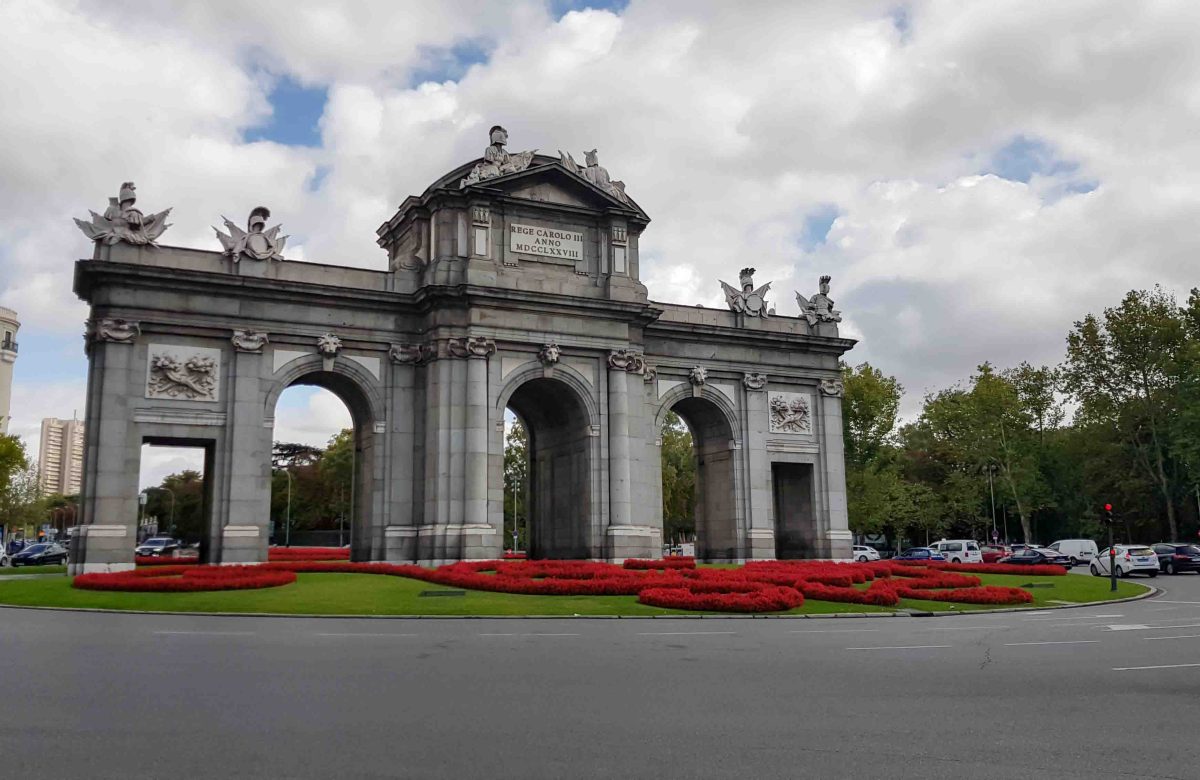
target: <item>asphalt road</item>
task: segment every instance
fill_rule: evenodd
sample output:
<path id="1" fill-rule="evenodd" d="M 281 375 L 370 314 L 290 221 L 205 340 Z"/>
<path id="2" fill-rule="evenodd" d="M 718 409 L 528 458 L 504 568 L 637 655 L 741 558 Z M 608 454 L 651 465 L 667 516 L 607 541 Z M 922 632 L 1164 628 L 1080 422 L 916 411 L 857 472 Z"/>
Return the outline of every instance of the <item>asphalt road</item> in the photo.
<path id="1" fill-rule="evenodd" d="M 1196 741 L 1200 700 L 1200 574 L 1155 580 L 1167 592 L 1146 601 L 1082 609 L 941 618 L 834 619 L 472 620 L 284 619 L 122 615 L 0 609 L 0 777 L 13 778 L 384 778 L 720 778 L 1096 778 L 1200 778 Z"/>

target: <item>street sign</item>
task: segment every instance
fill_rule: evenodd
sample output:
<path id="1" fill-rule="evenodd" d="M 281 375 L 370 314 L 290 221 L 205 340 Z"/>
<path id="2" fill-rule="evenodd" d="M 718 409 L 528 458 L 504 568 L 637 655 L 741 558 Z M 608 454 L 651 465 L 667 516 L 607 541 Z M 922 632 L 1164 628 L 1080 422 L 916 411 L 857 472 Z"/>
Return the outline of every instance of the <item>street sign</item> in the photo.
<path id="1" fill-rule="evenodd" d="M 1000 537 L 999 533 L 997 529 L 993 529 L 991 536 L 993 541 L 993 542 L 997 542 Z"/>

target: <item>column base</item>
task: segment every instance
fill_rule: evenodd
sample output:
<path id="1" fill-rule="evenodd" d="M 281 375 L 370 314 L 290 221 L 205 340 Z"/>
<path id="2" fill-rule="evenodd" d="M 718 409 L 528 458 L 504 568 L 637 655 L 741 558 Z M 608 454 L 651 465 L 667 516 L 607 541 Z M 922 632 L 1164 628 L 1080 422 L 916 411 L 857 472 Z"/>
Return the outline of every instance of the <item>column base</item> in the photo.
<path id="1" fill-rule="evenodd" d="M 630 558 L 649 559 L 660 559 L 662 555 L 662 530 L 646 526 L 627 526 L 610 526 L 607 530 L 607 557 L 609 562 L 619 564 Z"/>
<path id="2" fill-rule="evenodd" d="M 268 557 L 267 541 L 260 527 L 256 525 L 236 525 L 230 524 L 223 527 L 219 560 L 222 565 L 239 564 L 253 564 L 265 562 Z"/>
<path id="3" fill-rule="evenodd" d="M 774 529 L 766 528 L 752 528 L 747 532 L 746 551 L 748 560 L 774 560 L 776 556 L 776 545 Z"/>

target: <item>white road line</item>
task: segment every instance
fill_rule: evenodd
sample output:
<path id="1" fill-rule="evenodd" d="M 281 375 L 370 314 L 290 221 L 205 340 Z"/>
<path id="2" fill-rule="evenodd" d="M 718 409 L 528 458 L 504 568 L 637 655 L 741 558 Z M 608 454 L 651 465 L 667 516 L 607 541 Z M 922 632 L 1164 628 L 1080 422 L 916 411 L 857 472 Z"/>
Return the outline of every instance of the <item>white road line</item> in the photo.
<path id="1" fill-rule="evenodd" d="M 794 634 L 812 634 L 835 633 L 855 633 L 878 632 L 880 629 L 815 629 L 813 630 L 795 630 L 787 632 Z"/>
<path id="2" fill-rule="evenodd" d="M 929 646 L 892 646 L 870 647 L 850 647 L 845 649 L 850 650 L 863 651 L 884 650 L 899 650 L 922 649 L 943 649 L 953 647 L 946 645 L 931 645 Z"/>
<path id="3" fill-rule="evenodd" d="M 481 634 L 478 636 L 582 636 L 579 634 Z"/>
<path id="4" fill-rule="evenodd" d="M 704 635 L 732 635 L 738 633 L 733 631 L 701 631 L 699 632 L 639 632 L 638 635 L 643 636 L 681 636 Z"/>
<path id="5" fill-rule="evenodd" d="M 420 636 L 420 634 L 353 634 L 353 632 L 346 632 L 346 634 L 317 634 L 317 636 L 386 636 L 390 637 L 395 636 Z"/>
<path id="6" fill-rule="evenodd" d="M 1009 647 L 1020 646 L 1060 645 L 1067 645 L 1089 643 L 1098 643 L 1100 640 L 1073 640 L 1069 641 L 1051 641 L 1031 642 L 1007 643 L 1003 646 Z"/>
<path id="7" fill-rule="evenodd" d="M 1156 599 L 1154 603 L 1180 604 L 1191 605 L 1200 605 L 1200 601 L 1178 601 L 1170 600 Z"/>
<path id="8" fill-rule="evenodd" d="M 153 635 L 193 635 L 216 636 L 243 636 L 254 635 L 256 632 L 230 631 L 154 631 Z"/>
<path id="9" fill-rule="evenodd" d="M 1108 628 L 1112 631 L 1156 630 L 1190 628 L 1200 628 L 1200 623 L 1194 623 L 1192 624 L 1184 624 L 1155 626 L 1143 624 L 1109 625 Z"/>
<path id="10" fill-rule="evenodd" d="M 984 630 L 1010 628 L 1006 625 L 990 625 L 986 626 L 965 626 L 941 627 L 926 629 L 928 631 L 943 631 L 966 630 Z"/>
<path id="11" fill-rule="evenodd" d="M 1200 635 L 1178 635 L 1174 636 L 1168 636 L 1146 637 L 1146 641 L 1166 640 L 1196 638 L 1200 638 Z"/>
<path id="12" fill-rule="evenodd" d="M 1030 618 L 1025 622 L 1037 622 L 1051 620 L 1055 621 L 1076 620 L 1091 620 L 1104 618 L 1108 619 L 1124 617 L 1122 614 L 1090 614 L 1070 617 L 1058 616 L 1051 616 L 1034 618 Z"/>
<path id="13" fill-rule="evenodd" d="M 1124 671 L 1147 670 L 1185 668 L 1200 667 L 1200 663 L 1191 663 L 1189 664 L 1163 665 L 1159 666 L 1125 667 L 1114 667 L 1112 671 Z"/>

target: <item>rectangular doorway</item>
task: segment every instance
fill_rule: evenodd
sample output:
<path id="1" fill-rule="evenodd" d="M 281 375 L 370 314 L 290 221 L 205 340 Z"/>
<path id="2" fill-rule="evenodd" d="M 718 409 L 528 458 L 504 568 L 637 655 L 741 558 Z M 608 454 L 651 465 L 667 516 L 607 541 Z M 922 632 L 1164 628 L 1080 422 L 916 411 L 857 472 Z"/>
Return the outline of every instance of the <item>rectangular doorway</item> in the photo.
<path id="1" fill-rule="evenodd" d="M 814 558 L 818 555 L 813 489 L 814 471 L 812 464 L 772 462 L 772 479 L 775 523 L 776 557 L 780 559 Z"/>

